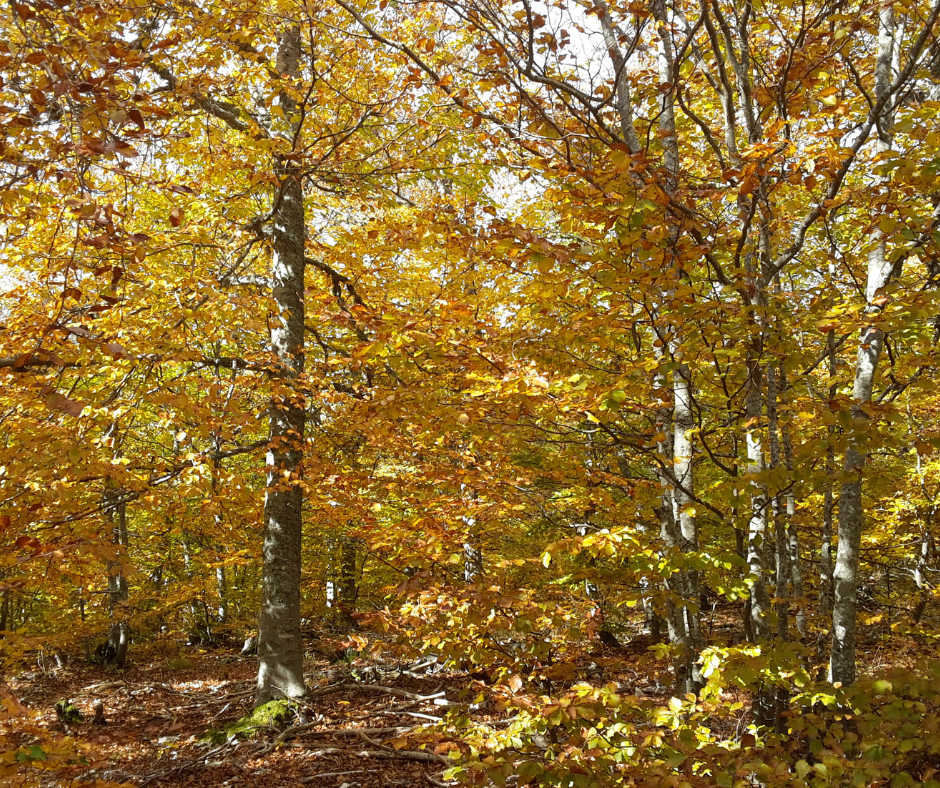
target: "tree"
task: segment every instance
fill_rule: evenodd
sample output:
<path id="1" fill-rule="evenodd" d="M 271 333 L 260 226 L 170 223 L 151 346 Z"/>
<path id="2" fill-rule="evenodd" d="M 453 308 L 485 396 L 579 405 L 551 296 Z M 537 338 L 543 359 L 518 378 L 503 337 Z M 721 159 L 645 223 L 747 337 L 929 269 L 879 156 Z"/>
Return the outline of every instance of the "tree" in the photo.
<path id="1" fill-rule="evenodd" d="M 71 648 L 76 623 L 120 652 L 132 631 L 250 630 L 260 608 L 257 703 L 305 694 L 302 624 L 341 602 L 344 625 L 364 620 L 360 604 L 399 636 L 398 648 L 426 649 L 503 685 L 530 733 L 564 725 L 578 748 L 572 672 L 598 631 L 636 634 L 635 604 L 666 620 L 670 643 L 658 647 L 677 699 L 656 723 L 716 746 L 695 774 L 740 766 L 697 715 L 731 682 L 752 692 L 754 734 L 799 730 L 797 685 L 828 665 L 840 704 L 867 692 L 854 639 L 860 600 L 921 625 L 929 619 L 934 552 L 935 398 L 929 388 L 937 355 L 937 5 L 693 3 L 358 3 L 227 3 L 130 9 L 104 3 L 77 18 L 68 7 L 14 6 L 3 19 L 11 35 L 3 55 L 5 259 L 10 275 L 0 347 L 0 447 L 5 625 Z M 582 696 L 621 752 L 629 726 L 651 723 L 646 711 L 597 686 Z M 519 753 L 496 736 L 473 742 L 481 771 L 493 751 L 513 770 Z M 621 768 L 584 744 L 571 767 L 609 776 Z M 735 611 L 746 644 L 714 629 L 716 605 Z M 564 780 L 563 758 L 532 761 Z"/>

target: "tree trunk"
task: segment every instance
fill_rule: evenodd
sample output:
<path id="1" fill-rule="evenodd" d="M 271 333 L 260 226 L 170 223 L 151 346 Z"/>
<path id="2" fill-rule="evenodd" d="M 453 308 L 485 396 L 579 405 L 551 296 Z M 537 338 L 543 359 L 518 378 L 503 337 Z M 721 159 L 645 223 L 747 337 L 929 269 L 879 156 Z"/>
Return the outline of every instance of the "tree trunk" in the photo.
<path id="1" fill-rule="evenodd" d="M 801 559 L 799 535 L 796 522 L 796 493 L 793 487 L 794 456 L 791 436 L 788 425 L 784 425 L 782 429 L 782 436 L 785 464 L 791 485 L 786 494 L 786 512 L 788 536 L 788 559 L 791 581 L 791 596 L 796 599 L 795 623 L 801 642 L 806 642 L 807 632 L 805 605 L 805 592 L 803 580 L 803 569 Z M 780 377 L 783 383 L 783 372 Z"/>
<path id="2" fill-rule="evenodd" d="M 273 379 L 274 389 L 270 404 L 270 442 L 267 457 L 267 488 L 264 505 L 263 577 L 258 645 L 259 665 L 255 703 L 260 705 L 276 697 L 299 697 L 305 693 L 303 674 L 303 651 L 300 627 L 300 600 L 303 490 L 301 484 L 305 426 L 305 401 L 297 385 L 304 369 L 304 324 L 305 220 L 301 178 L 302 168 L 291 160 L 279 159 L 276 170 L 281 186 L 273 214 L 272 296 L 278 312 L 270 317 L 272 351 L 277 358 L 280 372 Z M 282 34 L 277 57 L 277 70 L 291 78 L 299 75 L 301 47 L 299 28 L 291 27 Z M 296 103 L 284 90 L 278 99 L 285 117 L 296 132 Z"/>
<path id="3" fill-rule="evenodd" d="M 693 505 L 694 485 L 694 449 L 690 433 L 694 428 L 692 380 L 690 366 L 682 361 L 681 337 L 671 328 L 667 344 L 675 364 L 672 379 L 673 402 L 672 413 L 672 523 L 664 523 L 671 529 L 681 555 L 688 555 L 698 550 L 698 527 Z M 699 573 L 694 568 L 682 569 L 677 580 L 684 601 L 680 609 L 672 611 L 669 618 L 676 619 L 670 626 L 670 636 L 678 650 L 676 677 L 678 694 L 697 693 L 704 684 L 697 658 L 702 645 Z M 679 168 L 679 155 L 675 113 L 675 98 L 673 90 L 662 93 L 658 122 L 659 132 L 664 152 L 663 160 L 666 177 L 663 187 L 668 194 L 674 193 L 677 187 Z M 659 78 L 662 84 L 671 84 L 673 80 L 675 50 L 667 7 L 663 0 L 653 0 L 651 11 L 656 23 L 658 41 L 657 56 Z M 675 255 L 679 238 L 679 229 L 675 225 L 670 231 L 668 255 Z M 678 282 L 683 276 L 681 265 L 674 259 L 668 262 Z M 673 300 L 675 290 L 669 290 L 668 300 Z"/>
<path id="4" fill-rule="evenodd" d="M 777 628 L 776 635 L 782 641 L 788 641 L 790 637 L 789 629 L 790 607 L 790 586 L 792 578 L 787 524 L 788 520 L 788 512 L 783 493 L 775 488 L 773 496 L 773 519 L 774 543 L 776 554 L 775 579 L 775 608 Z M 778 471 L 782 466 L 781 438 L 777 404 L 778 391 L 782 390 L 777 378 L 777 369 L 774 364 L 769 363 L 766 370 L 768 430 L 770 448 L 771 468 Z"/>
<path id="5" fill-rule="evenodd" d="M 836 470 L 833 442 L 835 428 L 830 424 L 827 428 L 829 438 L 826 452 L 825 469 L 826 480 L 824 492 L 822 537 L 820 547 L 818 610 L 818 616 L 820 631 L 817 636 L 817 659 L 821 664 L 825 659 L 826 642 L 829 634 L 828 626 L 831 622 L 833 577 L 832 554 L 833 528 L 835 508 L 834 481 Z M 828 370 L 831 382 L 835 380 L 837 364 L 834 332 L 829 332 L 827 339 Z M 837 394 L 837 388 L 834 382 L 829 387 L 829 399 L 834 400 Z M 830 277 L 834 277 L 835 265 L 830 263 L 829 269 Z"/>
<path id="6" fill-rule="evenodd" d="M 128 600 L 129 592 L 124 566 L 128 544 L 128 535 L 126 515 L 126 503 L 121 502 L 117 507 L 117 517 L 115 521 L 113 508 L 108 510 L 108 518 L 112 525 L 112 543 L 115 547 L 117 554 L 116 560 L 109 561 L 107 566 L 110 615 L 112 620 L 105 655 L 108 663 L 121 667 L 125 664 L 129 643 L 129 626 L 121 606 Z"/>
<path id="7" fill-rule="evenodd" d="M 883 332 L 872 323 L 862 328 L 855 373 L 852 427 L 845 455 L 838 521 L 839 534 L 835 569 L 833 574 L 834 588 L 832 644 L 830 660 L 830 680 L 844 686 L 854 683 L 856 676 L 855 648 L 856 644 L 857 578 L 864 511 L 862 504 L 862 477 L 867 458 L 867 436 L 869 417 L 864 407 L 871 402 L 874 383 L 885 338 Z M 896 28 L 894 6 L 888 5 L 880 12 L 878 46 L 875 79 L 875 101 L 887 98 L 892 76 Z M 869 252 L 866 290 L 867 314 L 873 321 L 883 308 L 873 303 L 890 279 L 894 268 L 887 256 L 886 243 L 877 229 L 877 245 Z M 883 117 L 876 149 L 878 154 L 891 149 L 891 117 Z"/>
<path id="8" fill-rule="evenodd" d="M 755 360 L 759 354 L 757 350 L 749 349 L 748 370 L 745 410 L 748 426 L 746 432 L 746 447 L 748 462 L 748 473 L 753 477 L 749 484 L 751 491 L 751 509 L 748 532 L 748 549 L 747 556 L 751 589 L 751 600 L 750 609 L 753 640 L 758 643 L 769 641 L 771 635 L 770 618 L 770 602 L 766 584 L 765 574 L 767 546 L 767 514 L 768 502 L 765 488 L 762 482 L 755 480 L 765 469 L 760 423 L 763 413 L 761 390 L 761 368 Z"/>
<path id="9" fill-rule="evenodd" d="M 927 579 L 927 573 L 931 551 L 931 539 L 928 527 L 922 529 L 920 550 L 917 564 L 913 573 L 913 578 L 919 593 L 919 598 L 911 617 L 914 624 L 918 624 L 926 609 L 930 595 L 930 585 Z"/>

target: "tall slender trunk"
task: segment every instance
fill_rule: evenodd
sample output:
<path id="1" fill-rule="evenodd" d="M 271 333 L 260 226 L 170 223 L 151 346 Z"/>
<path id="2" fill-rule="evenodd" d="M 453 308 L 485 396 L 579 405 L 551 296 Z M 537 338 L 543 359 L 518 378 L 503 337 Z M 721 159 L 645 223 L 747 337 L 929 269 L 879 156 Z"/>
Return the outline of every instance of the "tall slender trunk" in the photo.
<path id="1" fill-rule="evenodd" d="M 826 477 L 823 507 L 823 525 L 820 549 L 818 616 L 821 628 L 826 624 L 832 613 L 832 591 L 833 585 L 832 568 L 832 546 L 835 505 L 834 487 L 835 465 L 835 454 L 833 444 L 835 429 L 833 425 L 829 425 L 825 465 L 825 473 Z M 831 331 L 827 338 L 828 369 L 830 380 L 834 381 L 837 367 L 834 335 Z M 821 664 L 825 655 L 825 642 L 828 638 L 828 629 L 824 629 L 817 638 L 817 658 Z M 829 399 L 833 401 L 838 391 L 833 382 L 829 389 Z M 834 266 L 830 264 L 830 275 L 834 274 Z"/>
<path id="2" fill-rule="evenodd" d="M 676 518 L 673 448 L 674 434 L 673 423 L 673 406 L 668 402 L 669 391 L 665 374 L 660 372 L 656 377 L 660 406 L 657 413 L 657 431 L 664 437 L 657 446 L 663 465 L 660 475 L 662 490 L 661 505 L 658 509 L 661 536 L 667 557 L 682 554 L 680 533 Z M 692 677 L 695 655 L 689 631 L 686 607 L 688 598 L 687 575 L 685 569 L 663 578 L 666 592 L 666 622 L 669 641 L 673 649 L 673 668 L 676 679 L 676 694 L 683 695 L 696 690 Z M 657 347 L 656 351 L 659 358 L 663 361 L 663 352 Z"/>
<path id="3" fill-rule="evenodd" d="M 935 505 L 931 504 L 929 508 L 931 515 L 929 520 L 921 530 L 921 544 L 917 563 L 913 573 L 914 582 L 919 594 L 919 598 L 911 617 L 915 624 L 919 623 L 921 618 L 926 610 L 930 596 L 931 585 L 926 578 L 932 552 L 933 540 L 930 532 Z"/>
<path id="4" fill-rule="evenodd" d="M 125 562 L 128 544 L 128 534 L 126 514 L 126 503 L 122 502 L 110 509 L 113 503 L 109 498 L 108 520 L 112 525 L 112 543 L 116 552 L 115 560 L 108 561 L 108 590 L 111 622 L 106 653 L 107 662 L 121 668 L 125 664 L 129 643 L 129 626 L 126 616 L 126 611 L 121 609 L 123 604 L 129 597 L 129 590 L 125 572 Z M 115 518 L 115 507 L 118 513 Z"/>
<path id="5" fill-rule="evenodd" d="M 830 677 L 833 682 L 848 685 L 854 683 L 856 676 L 855 648 L 856 644 L 857 578 L 864 513 L 862 501 L 862 477 L 867 458 L 867 432 L 870 419 L 864 407 L 871 402 L 874 383 L 885 338 L 883 332 L 872 323 L 862 328 L 855 371 L 852 428 L 845 455 L 838 521 L 839 535 L 835 569 L 833 573 L 834 587 L 832 644 L 830 660 Z M 875 78 L 875 101 L 886 99 L 890 87 L 895 50 L 896 24 L 894 6 L 889 4 L 880 11 L 878 45 Z M 888 283 L 894 268 L 888 257 L 885 239 L 881 236 L 869 254 L 866 289 L 867 313 L 873 320 L 882 308 L 873 302 Z M 880 136 L 876 144 L 876 152 L 881 153 L 891 149 L 891 116 L 881 118 Z"/>
<path id="6" fill-rule="evenodd" d="M 788 517 L 784 492 L 774 489 L 772 513 L 773 517 L 774 545 L 776 553 L 775 582 L 775 608 L 777 628 L 776 635 L 782 641 L 789 641 L 790 595 L 792 577 L 787 525 Z M 779 472 L 783 464 L 778 408 L 778 392 L 781 388 L 777 375 L 778 370 L 773 362 L 766 367 L 768 431 L 769 437 L 771 468 Z"/>
<path id="7" fill-rule="evenodd" d="M 302 640 L 300 626 L 300 600 L 303 490 L 301 484 L 305 426 L 305 401 L 298 384 L 304 370 L 304 327 L 305 219 L 300 165 L 290 159 L 280 158 L 275 166 L 280 185 L 273 216 L 272 296 L 278 312 L 270 317 L 272 350 L 279 363 L 270 405 L 270 441 L 267 457 L 267 488 L 264 505 L 263 578 L 258 644 L 259 668 L 255 701 L 258 706 L 278 696 L 299 697 L 305 693 Z M 282 33 L 277 56 L 277 70 L 288 78 L 300 76 L 301 35 L 298 27 L 290 27 Z M 293 132 L 297 132 L 296 103 L 285 89 L 279 96 L 280 107 Z"/>
<path id="8" fill-rule="evenodd" d="M 770 617 L 770 601 L 765 579 L 766 557 L 768 547 L 767 532 L 767 512 L 769 503 L 765 486 L 760 478 L 765 469 L 761 424 L 763 409 L 761 385 L 762 371 L 757 359 L 759 351 L 751 347 L 748 354 L 748 376 L 746 390 L 745 413 L 748 426 L 746 430 L 746 443 L 751 504 L 748 532 L 748 559 L 751 603 L 750 607 L 752 634 L 755 642 L 767 642 L 771 637 Z"/>
<path id="9" fill-rule="evenodd" d="M 680 550 L 684 556 L 698 551 L 698 536 L 697 521 L 693 510 L 691 494 L 694 490 L 694 451 L 690 434 L 694 426 L 692 408 L 692 389 L 689 366 L 682 364 L 675 371 L 673 377 L 674 404 L 673 409 L 673 468 L 675 487 L 673 491 L 674 511 Z M 689 646 L 697 659 L 697 653 L 702 647 L 700 599 L 700 578 L 697 570 L 689 568 L 684 571 L 686 602 L 684 609 Z M 698 690 L 703 684 L 697 661 L 693 660 L 692 679 Z"/>
<path id="10" fill-rule="evenodd" d="M 4 636 L 6 632 L 10 630 L 11 626 L 11 618 L 10 614 L 11 606 L 11 592 L 9 588 L 5 588 L 0 595 L 0 637 Z M 84 622 L 84 609 L 82 612 L 82 619 Z"/>
<path id="11" fill-rule="evenodd" d="M 793 486 L 794 455 L 790 430 L 786 424 L 781 429 L 785 466 L 788 473 L 790 486 L 786 494 L 786 517 L 788 537 L 788 554 L 791 583 L 791 597 L 795 599 L 795 625 L 801 641 L 805 643 L 808 634 L 805 607 L 805 593 L 799 535 L 796 520 L 796 492 Z M 785 386 L 784 374 L 781 367 L 781 385 Z"/>
<path id="12" fill-rule="evenodd" d="M 694 485 L 694 449 L 691 436 L 694 425 L 692 376 L 689 365 L 682 361 L 682 339 L 671 327 L 667 345 L 675 365 L 672 377 L 673 404 L 672 411 L 672 519 L 671 526 L 681 554 L 688 555 L 699 550 L 698 527 L 693 505 Z M 676 643 L 682 662 L 683 676 L 677 672 L 677 688 L 682 694 L 698 691 L 704 684 L 697 658 L 702 645 L 699 572 L 692 568 L 685 568 L 678 579 L 684 599 L 681 609 L 673 612 L 672 617 L 682 616 L 681 627 L 674 632 L 680 621 L 670 627 L 670 635 L 685 641 Z M 658 124 L 664 154 L 663 160 L 666 177 L 663 188 L 670 195 L 677 190 L 680 163 L 675 112 L 675 96 L 671 88 L 662 94 Z M 675 50 L 667 6 L 663 0 L 654 0 L 650 8 L 656 24 L 658 42 L 658 76 L 663 85 L 673 84 Z M 679 227 L 670 228 L 668 254 L 674 255 L 678 247 Z M 683 275 L 681 263 L 674 258 L 669 263 L 677 282 Z M 670 289 L 669 301 L 675 293 Z"/>

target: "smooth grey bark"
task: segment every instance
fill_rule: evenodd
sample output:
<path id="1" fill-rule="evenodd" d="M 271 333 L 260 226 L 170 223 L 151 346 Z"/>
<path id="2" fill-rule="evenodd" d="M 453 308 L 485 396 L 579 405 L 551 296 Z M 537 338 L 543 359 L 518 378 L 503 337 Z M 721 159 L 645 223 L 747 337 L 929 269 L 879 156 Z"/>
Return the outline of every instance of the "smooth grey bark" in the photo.
<path id="1" fill-rule="evenodd" d="M 921 538 L 921 545 L 916 566 L 912 573 L 914 582 L 919 594 L 918 601 L 911 615 L 911 619 L 915 624 L 919 623 L 927 607 L 931 593 L 931 585 L 927 579 L 927 574 L 933 550 L 933 539 L 928 527 L 922 527 Z M 932 522 L 936 506 L 931 504 L 930 509 Z"/>
<path id="2" fill-rule="evenodd" d="M 659 372 L 655 379 L 660 406 L 657 411 L 657 431 L 664 437 L 658 444 L 658 452 L 662 458 L 659 480 L 662 487 L 661 505 L 656 510 L 659 521 L 665 556 L 684 555 L 682 539 L 676 516 L 673 442 L 675 433 L 673 424 L 674 408 L 670 398 L 674 396 L 665 373 Z M 673 669 L 676 680 L 676 694 L 680 696 L 699 690 L 695 682 L 695 665 L 697 654 L 689 626 L 691 616 L 686 609 L 690 601 L 687 570 L 682 569 L 664 578 L 667 635 L 673 650 Z M 664 354 L 661 346 L 654 346 L 659 361 L 664 362 Z"/>
<path id="3" fill-rule="evenodd" d="M 683 363 L 673 374 L 674 403 L 673 408 L 673 469 L 675 484 L 673 492 L 674 511 L 680 550 L 684 556 L 694 553 L 699 549 L 697 521 L 693 509 L 691 494 L 694 490 L 694 450 L 690 434 L 694 426 L 692 407 L 692 387 L 689 367 Z M 697 653 L 702 647 L 700 599 L 700 580 L 698 571 L 694 569 L 685 569 L 684 574 L 686 601 L 684 608 L 689 645 L 697 657 Z M 704 685 L 696 660 L 693 669 L 693 679 L 699 688 Z"/>
<path id="4" fill-rule="evenodd" d="M 357 552 L 357 543 L 355 539 L 345 536 L 328 542 L 327 547 L 329 554 L 329 567 L 326 578 L 326 608 L 337 611 L 336 622 L 345 627 L 352 626 L 354 622 L 350 607 L 358 597 Z"/>
<path id="5" fill-rule="evenodd" d="M 853 684 L 856 678 L 856 638 L 857 578 L 864 514 L 862 500 L 862 477 L 867 459 L 867 433 L 869 418 L 864 408 L 870 402 L 885 338 L 883 332 L 875 326 L 874 319 L 881 311 L 881 306 L 873 303 L 889 282 L 894 267 L 887 257 L 886 242 L 877 229 L 877 243 L 867 256 L 866 313 L 873 322 L 862 328 L 856 364 L 853 392 L 852 428 L 845 454 L 839 509 L 837 558 L 833 575 L 834 586 L 832 642 L 830 658 L 830 680 L 843 686 Z M 889 97 L 896 50 L 896 24 L 894 6 L 888 4 L 880 11 L 878 43 L 875 76 L 875 101 L 881 102 Z M 891 118 L 887 113 L 881 117 L 880 134 L 875 147 L 877 154 L 891 149 Z"/>
<path id="6" fill-rule="evenodd" d="M 796 521 L 796 493 L 792 485 L 792 476 L 794 469 L 794 454 L 789 427 L 785 424 L 782 428 L 782 437 L 785 467 L 791 479 L 791 485 L 786 494 L 786 516 L 788 539 L 788 556 L 791 586 L 791 597 L 796 600 L 795 623 L 800 640 L 805 643 L 808 633 L 805 606 L 805 593 L 799 534 Z M 782 370 L 780 381 L 784 381 Z"/>
<path id="7" fill-rule="evenodd" d="M 681 336 L 671 330 L 667 345 L 675 365 L 672 376 L 672 433 L 671 437 L 672 483 L 672 521 L 664 520 L 663 524 L 671 531 L 669 538 L 683 556 L 695 553 L 699 548 L 698 527 L 693 505 L 694 485 L 694 450 L 691 434 L 694 427 L 692 378 L 689 365 L 682 360 Z M 667 616 L 671 642 L 676 649 L 676 686 L 678 694 L 696 693 L 705 684 L 697 658 L 702 646 L 700 599 L 700 578 L 696 569 L 687 568 L 679 573 L 678 582 L 683 599 L 681 606 Z M 680 162 L 676 127 L 675 92 L 671 89 L 662 93 L 657 124 L 663 151 L 663 160 L 666 177 L 663 186 L 667 194 L 673 194 L 677 187 Z M 663 0 L 655 0 L 650 6 L 658 37 L 657 55 L 658 75 L 662 85 L 673 83 L 675 49 L 667 6 Z M 679 237 L 678 227 L 670 230 L 670 253 L 674 250 Z M 672 268 L 677 278 L 683 277 L 681 267 L 673 262 Z"/>
<path id="8" fill-rule="evenodd" d="M 835 452 L 832 444 L 835 431 L 834 425 L 829 425 L 825 467 L 826 480 L 825 485 L 823 511 L 823 529 L 820 550 L 818 615 L 821 627 L 828 618 L 831 622 L 833 577 L 832 555 L 834 515 L 836 502 L 834 493 L 835 461 Z M 828 369 L 831 381 L 835 380 L 837 364 L 834 332 L 830 332 L 827 338 Z M 824 631 L 817 641 L 817 658 L 822 662 L 825 646 L 825 636 L 829 633 Z M 829 399 L 833 400 L 837 393 L 837 388 L 833 382 L 829 389 Z M 834 265 L 830 263 L 830 275 L 834 275 Z"/>
<path id="9" fill-rule="evenodd" d="M 202 598 L 202 591 L 190 597 L 189 604 L 191 618 L 189 640 L 191 644 L 200 644 L 211 640 L 211 622 L 209 618 L 208 611 Z M 196 583 L 196 573 L 193 567 L 193 542 L 191 534 L 185 529 L 182 535 L 182 544 L 185 573 L 192 587 Z"/>
<path id="10" fill-rule="evenodd" d="M 342 560 L 340 570 L 340 579 L 339 597 L 347 606 L 355 603 L 359 595 L 359 577 L 357 567 L 358 560 L 357 540 L 350 537 L 344 537 L 342 547 Z"/>
<path id="11" fill-rule="evenodd" d="M 751 505 L 748 530 L 748 546 L 747 557 L 749 573 L 751 603 L 750 607 L 752 635 L 755 642 L 767 642 L 771 637 L 770 616 L 770 602 L 765 575 L 767 547 L 767 513 L 769 503 L 765 486 L 758 478 L 765 470 L 761 423 L 763 415 L 762 388 L 761 384 L 762 372 L 760 365 L 756 361 L 759 352 L 749 348 L 745 402 L 746 428 L 746 447 Z"/>
<path id="12" fill-rule="evenodd" d="M 303 676 L 303 650 L 300 625 L 300 601 L 303 492 L 301 482 L 305 429 L 305 401 L 297 385 L 304 370 L 304 327 L 305 219 L 300 167 L 294 162 L 280 158 L 275 168 L 281 185 L 273 213 L 272 297 L 278 311 L 270 317 L 270 346 L 278 361 L 279 372 L 273 379 L 274 389 L 270 403 L 270 441 L 267 457 L 267 486 L 264 505 L 263 574 L 258 643 L 259 666 L 255 702 L 258 706 L 276 697 L 300 697 L 306 692 Z M 282 34 L 277 55 L 277 71 L 288 78 L 299 76 L 301 48 L 300 29 L 291 26 Z M 279 96 L 279 104 L 293 132 L 297 132 L 296 103 L 285 89 Z"/>
<path id="13" fill-rule="evenodd" d="M 217 613 L 218 623 L 223 625 L 227 623 L 229 610 L 228 599 L 228 584 L 225 566 L 220 564 L 216 568 L 215 572 L 218 597 L 218 604 Z"/>
<path id="14" fill-rule="evenodd" d="M 112 542 L 117 552 L 117 560 L 109 560 L 107 565 L 109 605 L 112 622 L 110 626 L 106 654 L 107 662 L 121 668 L 125 664 L 129 643 L 129 625 L 120 607 L 129 599 L 129 589 L 125 573 L 124 558 L 127 554 L 128 542 L 128 534 L 126 514 L 126 503 L 117 504 L 117 517 L 114 518 L 114 508 L 109 508 L 108 518 L 112 525 Z"/>
<path id="15" fill-rule="evenodd" d="M 789 625 L 790 611 L 791 567 L 787 526 L 788 520 L 784 493 L 775 489 L 773 497 L 772 515 L 773 519 L 774 545 L 776 553 L 775 580 L 775 608 L 777 628 L 776 635 L 782 642 L 790 639 Z M 783 464 L 780 430 L 777 402 L 780 385 L 777 379 L 777 369 L 774 363 L 769 363 L 766 370 L 768 429 L 769 436 L 771 469 L 779 471 Z"/>
<path id="16" fill-rule="evenodd" d="M 465 529 L 463 545 L 463 575 L 465 583 L 471 584 L 477 581 L 483 574 L 484 567 L 483 562 L 483 553 L 480 533 L 476 516 L 464 515 L 460 517 Z M 464 484 L 460 485 L 461 494 L 467 501 L 467 508 L 471 507 L 468 502 L 478 500 L 477 490 L 470 489 Z"/>
<path id="17" fill-rule="evenodd" d="M 597 11 L 609 57 L 614 69 L 616 104 L 623 138 L 631 154 L 639 153 L 642 149 L 634 124 L 632 101 L 629 84 L 626 61 L 621 50 L 620 43 L 624 38 L 612 19 L 605 0 L 598 0 L 594 6 Z"/>

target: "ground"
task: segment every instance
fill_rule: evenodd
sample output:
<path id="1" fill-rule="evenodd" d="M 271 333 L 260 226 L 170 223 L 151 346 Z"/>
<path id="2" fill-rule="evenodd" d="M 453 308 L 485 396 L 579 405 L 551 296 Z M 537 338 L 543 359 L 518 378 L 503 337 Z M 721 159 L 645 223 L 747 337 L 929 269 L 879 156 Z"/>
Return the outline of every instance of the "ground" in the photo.
<path id="1" fill-rule="evenodd" d="M 74 659 L 63 664 L 33 656 L 4 684 L 35 716 L 30 729 L 0 722 L 0 735 L 7 733 L 20 748 L 53 742 L 83 751 L 85 762 L 45 771 L 21 764 L 19 777 L 30 776 L 41 786 L 131 785 L 140 788 L 182 788 L 186 786 L 237 786 L 245 788 L 306 785 L 354 788 L 444 785 L 448 748 L 440 733 L 426 731 L 456 705 L 475 721 L 497 728 L 513 714 L 500 703 L 500 693 L 484 672 L 448 669 L 431 658 L 400 661 L 373 638 L 360 653 L 341 648 L 349 643 L 326 635 L 310 637 L 305 671 L 311 696 L 289 714 L 288 722 L 249 729 L 235 725 L 252 712 L 256 658 L 240 655 L 237 644 L 201 649 L 175 644 L 134 644 L 127 667 L 119 670 Z M 658 659 L 649 639 L 636 632 L 618 648 L 592 642 L 573 652 L 572 662 L 544 668 L 544 674 L 566 675 L 568 680 L 556 679 L 555 690 L 576 680 L 600 686 L 614 682 L 621 691 L 667 704 L 672 689 L 667 661 Z M 861 628 L 869 670 L 900 663 L 921 663 L 932 649 L 921 639 L 900 638 L 881 623 Z M 742 702 L 740 713 L 715 721 L 732 740 L 745 730 L 750 701 L 746 692 L 727 699 Z M 733 641 L 733 619 L 720 615 L 713 636 Z M 55 711 L 60 701 L 70 701 L 83 715 L 78 723 Z M 95 722 L 96 707 L 101 704 L 105 723 Z"/>
<path id="2" fill-rule="evenodd" d="M 449 763 L 436 751 L 434 736 L 415 736 L 414 730 L 436 722 L 455 704 L 463 704 L 473 718 L 496 725 L 507 715 L 494 700 L 473 703 L 489 689 L 484 680 L 434 664 L 406 663 L 334 652 L 312 656 L 305 668 L 312 696 L 293 712 L 290 728 L 263 727 L 234 738 L 229 735 L 236 723 L 252 711 L 256 659 L 242 656 L 233 648 L 181 649 L 169 657 L 144 647 L 133 650 L 127 668 L 116 670 L 76 660 L 59 667 L 47 661 L 12 678 L 7 684 L 17 697 L 38 715 L 35 722 L 62 740 L 67 736 L 88 748 L 88 762 L 39 777 L 42 785 L 78 785 L 98 780 L 149 788 L 193 786 L 294 786 L 299 784 L 355 787 L 445 785 L 443 774 Z M 649 661 L 643 642 L 623 650 L 598 648 L 584 656 L 586 666 L 603 665 L 603 681 L 635 682 L 637 660 Z M 83 721 L 74 724 L 57 718 L 55 704 L 65 698 L 80 709 Z M 106 724 L 94 724 L 95 706 L 102 704 Z M 656 683 L 644 688 L 649 693 L 669 694 L 665 686 Z M 21 746 L 31 743 L 24 735 Z"/>

